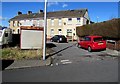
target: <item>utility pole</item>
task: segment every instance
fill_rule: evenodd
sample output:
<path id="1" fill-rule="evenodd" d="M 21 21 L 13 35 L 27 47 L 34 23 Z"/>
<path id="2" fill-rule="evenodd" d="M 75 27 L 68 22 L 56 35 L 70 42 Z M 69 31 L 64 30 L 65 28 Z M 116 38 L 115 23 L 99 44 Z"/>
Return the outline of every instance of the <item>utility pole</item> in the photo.
<path id="1" fill-rule="evenodd" d="M 43 50 L 43 60 L 45 60 L 46 54 L 46 37 L 47 33 L 46 35 L 47 29 L 47 16 L 46 18 L 47 10 L 47 0 L 45 0 L 44 15 L 44 37 Z"/>

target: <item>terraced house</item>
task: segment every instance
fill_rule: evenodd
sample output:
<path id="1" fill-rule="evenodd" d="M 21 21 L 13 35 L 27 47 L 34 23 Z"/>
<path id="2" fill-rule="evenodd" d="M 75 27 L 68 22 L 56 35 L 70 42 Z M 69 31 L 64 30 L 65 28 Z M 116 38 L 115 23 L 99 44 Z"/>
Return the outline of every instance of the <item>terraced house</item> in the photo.
<path id="1" fill-rule="evenodd" d="M 86 9 L 79 9 L 77 10 L 65 10 L 61 11 L 47 12 L 47 37 L 48 39 L 55 35 L 63 35 L 67 36 L 70 40 L 75 40 L 77 39 L 76 32 L 76 26 L 81 26 L 86 24 L 90 24 L 90 19 L 88 14 L 88 10 Z M 13 31 L 13 33 L 17 34 L 20 33 L 20 26 L 36 26 L 43 27 L 44 25 L 44 14 L 43 10 L 41 10 L 37 13 L 32 13 L 32 11 L 28 11 L 28 13 L 26 14 L 22 14 L 22 12 L 18 12 L 18 14 L 14 17 L 9 20 L 10 29 L 11 27 Z"/>

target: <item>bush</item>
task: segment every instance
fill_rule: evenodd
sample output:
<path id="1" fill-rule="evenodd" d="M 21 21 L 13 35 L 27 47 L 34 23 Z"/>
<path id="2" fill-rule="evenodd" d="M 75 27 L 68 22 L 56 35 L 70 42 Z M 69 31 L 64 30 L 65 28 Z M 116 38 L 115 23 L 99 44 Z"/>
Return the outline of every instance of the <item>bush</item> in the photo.
<path id="1" fill-rule="evenodd" d="M 100 23 L 90 24 L 82 26 L 80 26 L 76 28 L 76 32 L 79 37 L 82 37 L 88 35 L 99 35 L 104 37 L 107 38 L 120 39 L 120 31 L 119 33 L 120 29 L 120 23 L 119 25 L 120 21 L 120 18 L 116 19 L 114 19 L 107 21 L 105 21 Z"/>

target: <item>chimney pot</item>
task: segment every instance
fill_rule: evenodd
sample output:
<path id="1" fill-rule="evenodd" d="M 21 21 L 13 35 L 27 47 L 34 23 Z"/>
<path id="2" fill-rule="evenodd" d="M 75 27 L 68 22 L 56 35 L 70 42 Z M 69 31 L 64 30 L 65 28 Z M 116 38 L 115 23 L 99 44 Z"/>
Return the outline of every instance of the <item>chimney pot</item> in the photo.
<path id="1" fill-rule="evenodd" d="M 43 10 L 39 10 L 39 13 L 43 13 Z"/>
<path id="2" fill-rule="evenodd" d="M 28 15 L 33 13 L 32 12 L 32 11 L 28 11 Z"/>
<path id="3" fill-rule="evenodd" d="M 18 15 L 21 15 L 23 13 L 19 11 L 18 10 Z"/>

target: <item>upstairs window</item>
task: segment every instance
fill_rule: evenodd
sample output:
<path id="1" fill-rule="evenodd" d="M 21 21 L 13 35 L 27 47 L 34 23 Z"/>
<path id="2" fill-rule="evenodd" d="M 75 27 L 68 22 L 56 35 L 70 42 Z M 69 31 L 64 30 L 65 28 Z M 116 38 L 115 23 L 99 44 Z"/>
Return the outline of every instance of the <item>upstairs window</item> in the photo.
<path id="1" fill-rule="evenodd" d="M 68 18 L 68 21 L 72 21 L 72 18 Z"/>
<path id="2" fill-rule="evenodd" d="M 51 19 L 51 25 L 54 26 L 54 19 Z"/>
<path id="3" fill-rule="evenodd" d="M 60 17 L 59 19 L 59 26 L 63 25 L 62 24 L 62 21 Z"/>
<path id="4" fill-rule="evenodd" d="M 15 21 L 13 21 L 13 27 L 15 27 Z"/>
<path id="5" fill-rule="evenodd" d="M 77 22 L 80 22 L 80 18 L 77 18 Z"/>
<path id="6" fill-rule="evenodd" d="M 17 23 L 18 28 L 20 25 L 19 20 Z"/>

